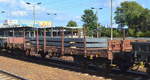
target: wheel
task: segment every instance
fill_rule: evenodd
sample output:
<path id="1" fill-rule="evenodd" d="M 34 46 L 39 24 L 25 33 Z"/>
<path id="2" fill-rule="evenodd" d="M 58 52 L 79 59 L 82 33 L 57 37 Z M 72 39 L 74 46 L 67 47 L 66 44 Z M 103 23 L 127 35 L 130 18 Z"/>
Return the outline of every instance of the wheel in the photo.
<path id="1" fill-rule="evenodd" d="M 119 68 L 121 72 L 127 72 L 125 71 L 129 70 L 129 66 L 127 64 L 123 64 L 123 63 L 119 65 Z"/>
<path id="2" fill-rule="evenodd" d="M 30 56 L 30 54 L 31 50 L 29 49 L 27 49 L 25 53 L 26 56 Z"/>
<path id="3" fill-rule="evenodd" d="M 80 62 L 80 68 L 82 72 L 83 70 L 83 72 L 87 70 L 88 68 L 88 61 L 84 60 Z"/>
<path id="4" fill-rule="evenodd" d="M 53 57 L 53 52 L 50 50 L 46 52 L 49 58 Z"/>
<path id="5" fill-rule="evenodd" d="M 117 57 L 120 57 L 114 61 L 117 61 L 117 63 L 116 63 L 118 66 L 121 72 L 127 72 L 125 71 L 129 70 L 130 67 L 133 66 L 134 63 L 133 60 L 132 54 L 124 53 L 119 53 L 121 54 Z"/>
<path id="6" fill-rule="evenodd" d="M 145 64 L 146 69 L 147 68 L 146 72 L 150 75 L 150 64 Z"/>
<path id="7" fill-rule="evenodd" d="M 98 69 L 99 70 L 97 70 L 99 74 L 105 75 L 105 76 L 109 74 L 107 73 L 110 73 L 112 69 L 112 67 L 110 65 L 110 61 L 108 59 L 102 58 L 97 58 L 99 59 L 95 59 L 93 62 L 96 66 Z"/>
<path id="8" fill-rule="evenodd" d="M 45 52 L 42 50 L 37 53 L 40 54 L 42 58 L 45 58 L 48 53 L 49 52 Z"/>
<path id="9" fill-rule="evenodd" d="M 82 56 L 73 56 L 74 60 L 75 63 L 79 66 L 82 71 L 85 71 L 86 70 L 88 66 L 88 62 L 87 59 Z"/>
<path id="10" fill-rule="evenodd" d="M 10 50 L 10 55 L 14 55 L 14 49 L 12 47 Z"/>
<path id="11" fill-rule="evenodd" d="M 147 68 L 147 72 L 150 76 L 150 68 Z"/>

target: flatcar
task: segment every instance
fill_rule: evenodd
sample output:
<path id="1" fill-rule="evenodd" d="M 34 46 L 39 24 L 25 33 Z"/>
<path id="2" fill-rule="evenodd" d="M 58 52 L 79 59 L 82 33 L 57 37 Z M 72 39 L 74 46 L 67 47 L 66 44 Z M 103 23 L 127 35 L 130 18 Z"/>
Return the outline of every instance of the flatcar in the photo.
<path id="1" fill-rule="evenodd" d="M 11 52 L 10 53 L 10 54 L 15 55 L 29 56 L 33 56 L 45 58 L 58 58 L 66 60 L 70 60 L 80 64 L 82 66 L 80 67 L 85 67 L 88 65 L 94 65 L 94 66 L 106 68 L 107 70 L 113 67 L 115 68 L 119 68 L 121 71 L 125 71 L 131 68 L 135 63 L 143 61 L 147 65 L 149 64 L 145 60 L 141 60 L 137 61 L 138 58 L 136 56 L 135 45 L 130 43 L 135 42 L 136 42 L 136 39 L 131 39 L 123 40 L 117 39 L 119 40 L 111 40 L 108 38 L 93 38 L 86 36 L 86 30 L 85 28 L 81 28 L 61 27 L 55 27 L 43 28 L 23 27 L 6 27 L 4 28 L 0 28 L 0 43 L 1 49 L 5 49 Z"/>

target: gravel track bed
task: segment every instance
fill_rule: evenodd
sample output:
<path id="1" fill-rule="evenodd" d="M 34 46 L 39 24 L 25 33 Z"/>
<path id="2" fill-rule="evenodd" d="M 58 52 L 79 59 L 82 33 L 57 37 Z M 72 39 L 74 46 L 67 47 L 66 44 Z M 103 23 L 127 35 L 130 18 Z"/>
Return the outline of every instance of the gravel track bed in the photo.
<path id="1" fill-rule="evenodd" d="M 19 75 L 17 76 L 21 76 L 23 77 L 30 80 L 150 80 L 150 79 L 145 78 L 140 76 L 127 74 L 122 74 L 118 73 L 116 74 L 110 73 L 106 76 L 96 75 L 91 75 L 86 73 L 82 73 L 77 71 L 77 72 L 73 70 L 70 71 L 69 69 L 65 69 L 52 66 L 43 65 L 38 63 L 30 62 L 26 61 L 13 58 L 7 57 L 3 54 L 0 54 L 0 69 L 11 72 L 12 73 Z"/>
<path id="2" fill-rule="evenodd" d="M 112 80 L 110 79 L 106 79 L 102 77 L 98 77 L 86 74 L 80 74 L 82 73 L 66 70 L 65 70 L 57 68 L 50 67 L 41 65 L 34 63 L 27 62 L 14 59 L 6 57 L 0 56 L 0 69 L 2 69 L 16 74 L 24 77 L 25 78 L 32 80 Z"/>

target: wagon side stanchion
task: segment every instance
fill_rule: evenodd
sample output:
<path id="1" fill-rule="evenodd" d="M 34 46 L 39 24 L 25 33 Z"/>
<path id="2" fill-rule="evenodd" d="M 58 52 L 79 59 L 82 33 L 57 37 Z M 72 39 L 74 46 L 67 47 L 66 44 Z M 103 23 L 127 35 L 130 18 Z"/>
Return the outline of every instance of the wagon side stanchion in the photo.
<path id="1" fill-rule="evenodd" d="M 84 46 L 85 47 L 81 50 L 84 50 L 82 54 L 80 55 L 80 59 L 78 60 L 81 60 L 80 64 L 81 70 L 86 71 L 87 67 L 87 65 L 88 65 L 85 57 L 87 57 L 87 53 L 86 40 L 86 30 L 84 26 L 83 31 L 83 36 L 84 42 L 83 40 Z"/>
<path id="2" fill-rule="evenodd" d="M 61 32 L 61 55 L 64 55 L 64 27 L 62 27 Z"/>
<path id="3" fill-rule="evenodd" d="M 12 30 L 12 37 L 10 39 L 10 43 L 11 47 L 10 51 L 11 49 L 11 54 L 14 54 L 14 50 L 15 44 L 14 40 L 15 34 L 14 27 Z"/>
<path id="4" fill-rule="evenodd" d="M 51 27 L 51 38 L 53 38 L 53 34 L 54 36 L 53 32 L 54 33 L 53 31 L 53 27 Z"/>
<path id="5" fill-rule="evenodd" d="M 25 54 L 25 56 L 29 56 L 30 54 L 30 50 L 32 49 L 29 49 L 29 45 L 27 44 L 26 43 L 26 31 L 29 35 L 28 34 L 27 38 L 31 38 L 30 30 L 23 29 L 23 36 L 24 38 L 23 43 Z M 30 46 L 31 48 L 31 45 Z"/>
<path id="6" fill-rule="evenodd" d="M 26 44 L 25 46 L 26 40 L 25 28 L 24 30 L 23 28 L 23 38 L 24 36 L 23 43 L 23 47 L 25 51 L 26 49 Z"/>
<path id="7" fill-rule="evenodd" d="M 47 41 L 46 38 L 46 28 L 44 28 L 44 54 L 46 51 L 46 46 L 47 48 L 46 41 Z"/>
<path id="8" fill-rule="evenodd" d="M 85 57 L 87 53 L 86 42 L 86 30 L 84 26 L 83 31 L 84 43 L 84 55 Z"/>
<path id="9" fill-rule="evenodd" d="M 7 32 L 7 42 L 8 42 L 7 47 L 9 50 L 10 46 L 10 41 L 8 37 L 8 35 L 9 29 Z"/>
<path id="10" fill-rule="evenodd" d="M 36 46 L 37 50 L 36 48 L 36 52 L 38 55 L 39 47 L 39 32 L 37 27 L 36 32 Z"/>
<path id="11" fill-rule="evenodd" d="M 71 29 L 71 38 L 73 38 L 73 29 Z"/>
<path id="12" fill-rule="evenodd" d="M 108 52 L 108 58 L 110 61 L 110 66 L 113 66 L 113 48 L 112 41 L 113 43 L 112 39 L 108 44 L 109 45 Z"/>
<path id="13" fill-rule="evenodd" d="M 14 42 L 15 32 L 14 28 L 13 27 L 12 36 L 13 34 L 12 38 L 12 42 Z M 16 43 L 12 43 L 12 48 L 14 48 L 14 44 Z"/>

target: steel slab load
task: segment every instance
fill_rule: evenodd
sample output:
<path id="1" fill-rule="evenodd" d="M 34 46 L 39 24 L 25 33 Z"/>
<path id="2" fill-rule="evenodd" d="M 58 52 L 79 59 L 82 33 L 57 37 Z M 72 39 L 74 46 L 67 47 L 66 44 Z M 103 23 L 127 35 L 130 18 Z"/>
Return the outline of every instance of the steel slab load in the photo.
<path id="1" fill-rule="evenodd" d="M 4 43 L 8 42 L 7 41 L 7 39 L 5 38 L 0 38 L 0 46 L 4 46 Z"/>
<path id="2" fill-rule="evenodd" d="M 107 38 L 86 38 L 86 47 L 87 47 L 91 48 L 89 47 L 94 48 L 106 48 L 108 45 L 107 40 L 108 42 Z M 64 46 L 67 47 L 80 47 L 78 48 L 82 47 L 80 48 L 84 47 L 84 39 L 82 38 L 65 38 L 64 41 Z M 61 46 L 61 38 L 47 38 L 47 43 L 46 41 L 47 45 L 48 46 Z M 31 44 L 36 45 L 36 39 L 34 38 L 30 38 L 31 42 Z M 44 45 L 44 42 L 42 38 L 38 39 L 40 40 L 40 44 L 39 42 L 40 45 Z"/>
<path id="3" fill-rule="evenodd" d="M 86 42 L 107 42 L 107 38 L 86 38 Z M 84 38 L 64 38 L 64 41 L 67 42 L 84 42 Z M 56 41 L 54 42 L 58 41 L 62 41 L 61 40 L 60 36 L 58 39 L 58 37 L 56 38 L 46 38 L 47 41 Z M 32 41 L 36 40 L 36 38 L 28 38 Z M 43 37 L 40 37 L 39 40 L 42 41 L 43 41 Z"/>

